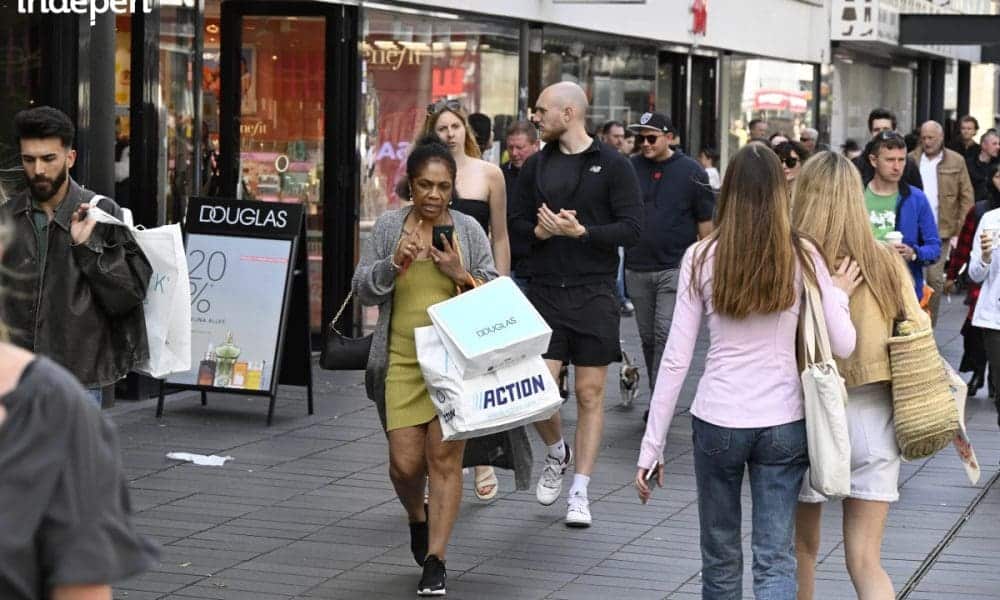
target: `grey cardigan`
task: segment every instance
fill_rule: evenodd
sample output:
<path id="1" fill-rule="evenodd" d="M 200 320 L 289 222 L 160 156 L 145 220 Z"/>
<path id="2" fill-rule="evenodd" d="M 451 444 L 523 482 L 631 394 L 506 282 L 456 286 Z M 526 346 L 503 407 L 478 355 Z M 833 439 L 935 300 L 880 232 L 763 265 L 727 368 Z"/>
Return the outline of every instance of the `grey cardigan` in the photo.
<path id="1" fill-rule="evenodd" d="M 384 213 L 375 221 L 370 235 L 364 244 L 352 281 L 352 289 L 363 305 L 378 305 L 379 313 L 366 370 L 365 381 L 367 395 L 375 404 L 384 430 L 386 423 L 385 383 L 388 367 L 388 335 L 391 319 L 396 273 L 391 262 L 406 219 L 412 209 L 405 207 Z M 507 432 L 472 440 L 467 444 L 464 463 L 469 466 L 490 464 L 515 470 L 518 489 L 526 489 L 530 486 L 531 446 L 522 427 Z M 465 267 L 475 278 L 488 281 L 498 277 L 492 255 L 491 245 L 484 231 L 475 219 L 458 211 L 450 210 Z"/>

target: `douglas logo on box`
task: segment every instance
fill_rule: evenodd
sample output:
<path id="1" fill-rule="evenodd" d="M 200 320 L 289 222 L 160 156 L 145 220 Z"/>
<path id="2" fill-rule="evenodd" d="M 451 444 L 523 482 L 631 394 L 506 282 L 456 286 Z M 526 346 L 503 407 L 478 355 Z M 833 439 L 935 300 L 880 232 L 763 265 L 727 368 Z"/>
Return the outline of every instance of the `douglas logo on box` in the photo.
<path id="1" fill-rule="evenodd" d="M 504 321 L 497 322 L 490 326 L 477 330 L 476 335 L 480 338 L 485 337 L 503 330 L 510 326 L 518 324 L 516 317 L 511 317 Z"/>

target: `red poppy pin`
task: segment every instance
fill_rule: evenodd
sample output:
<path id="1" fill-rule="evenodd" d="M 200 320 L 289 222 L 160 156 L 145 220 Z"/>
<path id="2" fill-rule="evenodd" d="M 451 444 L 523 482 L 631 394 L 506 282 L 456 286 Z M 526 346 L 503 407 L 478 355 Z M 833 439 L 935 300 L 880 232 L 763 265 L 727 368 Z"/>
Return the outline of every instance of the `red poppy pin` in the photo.
<path id="1" fill-rule="evenodd" d="M 652 174 L 652 178 L 656 181 L 660 180 L 662 176 L 662 171 L 657 171 Z"/>

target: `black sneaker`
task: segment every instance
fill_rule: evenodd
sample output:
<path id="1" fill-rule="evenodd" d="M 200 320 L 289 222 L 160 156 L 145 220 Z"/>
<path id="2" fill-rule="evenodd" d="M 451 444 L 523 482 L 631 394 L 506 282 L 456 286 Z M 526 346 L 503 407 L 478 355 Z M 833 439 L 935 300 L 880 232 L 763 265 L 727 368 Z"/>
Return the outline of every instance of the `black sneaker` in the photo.
<path id="1" fill-rule="evenodd" d="M 423 567 L 423 573 L 417 588 L 417 596 L 446 596 L 446 573 L 445 564 L 435 555 L 429 555 L 424 562 Z"/>
<path id="2" fill-rule="evenodd" d="M 417 522 L 409 524 L 411 540 L 410 539 L 411 550 L 414 560 L 419 566 L 423 566 L 427 555 L 429 535 L 428 522 Z"/>

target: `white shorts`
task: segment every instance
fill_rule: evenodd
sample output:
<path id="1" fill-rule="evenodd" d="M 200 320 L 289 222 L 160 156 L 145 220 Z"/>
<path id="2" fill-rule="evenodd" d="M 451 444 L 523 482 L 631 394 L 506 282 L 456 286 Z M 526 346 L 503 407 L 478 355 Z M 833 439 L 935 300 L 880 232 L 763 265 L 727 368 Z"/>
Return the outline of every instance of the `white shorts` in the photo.
<path id="1" fill-rule="evenodd" d="M 888 383 L 876 383 L 848 389 L 847 416 L 851 447 L 851 498 L 874 501 L 895 502 L 899 499 L 898 484 L 901 460 L 894 429 L 891 390 Z M 799 497 L 799 502 L 814 503 L 824 502 L 828 499 L 810 487 L 808 470 L 805 475 Z"/>

